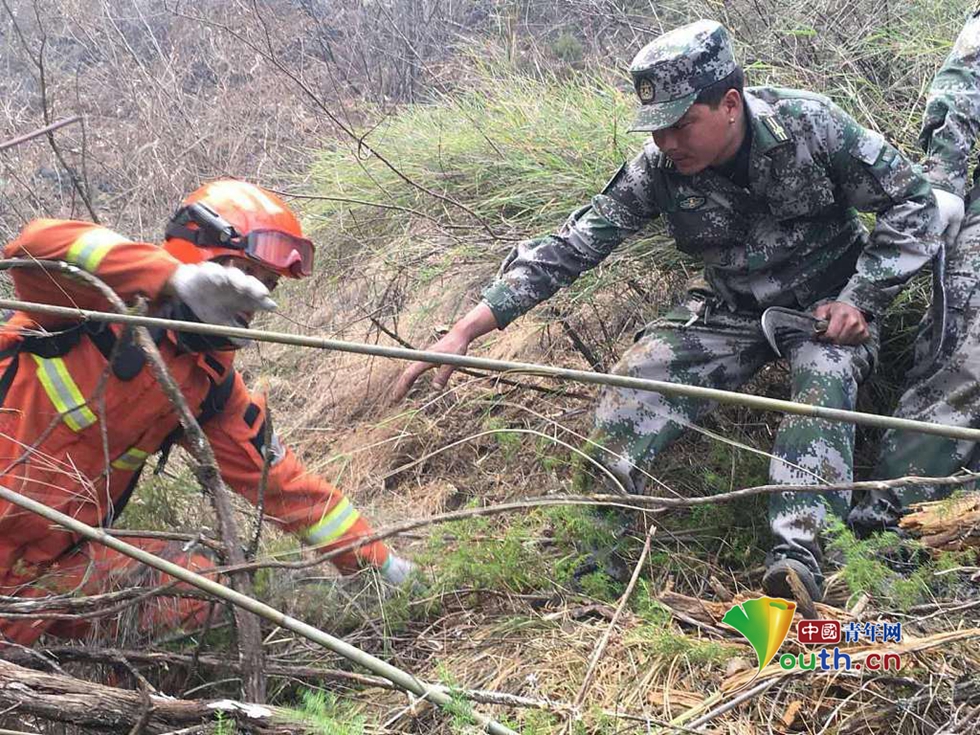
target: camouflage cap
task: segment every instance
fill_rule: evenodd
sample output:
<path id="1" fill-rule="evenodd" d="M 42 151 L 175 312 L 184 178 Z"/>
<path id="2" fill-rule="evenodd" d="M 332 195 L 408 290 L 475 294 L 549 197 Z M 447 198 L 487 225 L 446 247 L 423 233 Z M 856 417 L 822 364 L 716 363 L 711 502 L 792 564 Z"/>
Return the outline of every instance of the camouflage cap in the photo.
<path id="1" fill-rule="evenodd" d="M 633 59 L 630 70 L 641 105 L 631 131 L 653 131 L 673 125 L 693 104 L 700 90 L 726 77 L 737 68 L 729 35 L 723 26 L 715 21 L 701 20 L 666 33 L 643 47 Z"/>

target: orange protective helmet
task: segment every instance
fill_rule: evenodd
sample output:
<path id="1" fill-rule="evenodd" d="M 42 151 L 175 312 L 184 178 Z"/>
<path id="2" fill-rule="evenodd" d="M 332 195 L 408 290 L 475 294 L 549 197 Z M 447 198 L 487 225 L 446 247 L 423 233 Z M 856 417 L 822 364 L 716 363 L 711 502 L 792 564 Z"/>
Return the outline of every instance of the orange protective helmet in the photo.
<path id="1" fill-rule="evenodd" d="M 286 205 L 275 195 L 253 184 L 237 180 L 226 179 L 205 184 L 183 200 L 166 228 L 164 249 L 182 263 L 196 263 L 228 256 L 248 258 L 284 276 L 297 278 L 310 275 L 313 268 L 314 244 L 304 237 L 298 220 Z"/>

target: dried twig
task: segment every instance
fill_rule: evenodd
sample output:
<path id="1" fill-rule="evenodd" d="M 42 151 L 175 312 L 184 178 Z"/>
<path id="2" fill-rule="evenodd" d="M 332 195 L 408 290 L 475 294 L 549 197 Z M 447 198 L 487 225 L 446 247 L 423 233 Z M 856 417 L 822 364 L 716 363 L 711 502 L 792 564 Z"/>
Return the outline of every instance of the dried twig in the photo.
<path id="1" fill-rule="evenodd" d="M 52 132 L 66 126 L 82 120 L 81 116 L 76 115 L 69 118 L 62 119 L 46 126 L 8 140 L 0 144 L 0 152 L 16 146 Z"/>
<path id="2" fill-rule="evenodd" d="M 99 649 L 70 646 L 50 646 L 45 648 L 45 653 L 62 661 L 79 661 L 93 663 L 112 663 L 120 657 L 137 664 L 163 667 L 182 666 L 193 672 L 195 665 L 208 670 L 241 672 L 241 664 L 236 661 L 211 655 L 191 655 L 158 651 L 149 652 L 115 649 Z M 382 677 L 323 667 L 299 665 L 291 663 L 281 664 L 268 661 L 265 671 L 268 676 L 295 679 L 341 682 L 350 685 L 399 691 L 399 687 Z M 556 712 L 568 712 L 571 705 L 558 701 L 534 698 L 494 691 L 453 687 L 452 691 L 478 703 L 546 710 Z M 13 656 L 5 653 L 4 658 L 19 665 L 36 668 L 30 655 L 24 653 Z M 444 691 L 449 692 L 451 688 L 441 687 Z"/>
<path id="3" fill-rule="evenodd" d="M 765 681 L 753 688 L 740 694 L 729 701 L 715 708 L 687 725 L 692 730 L 699 728 L 721 715 L 731 710 L 761 693 L 765 691 L 772 686 L 779 680 L 774 678 Z"/>
<path id="4" fill-rule="evenodd" d="M 693 507 L 740 500 L 758 495 L 767 495 L 785 492 L 801 492 L 823 494 L 842 490 L 878 488 L 883 486 L 900 487 L 923 485 L 958 485 L 976 481 L 976 477 L 972 475 L 964 477 L 924 478 L 911 476 L 884 481 L 868 481 L 822 485 L 762 485 L 714 495 L 688 498 L 671 498 L 623 494 L 571 495 L 556 495 L 531 498 L 488 506 L 453 511 L 391 525 L 321 554 L 315 559 L 297 562 L 267 561 L 252 563 L 238 569 L 278 568 L 303 569 L 318 565 L 329 559 L 348 553 L 369 544 L 435 524 L 477 517 L 485 517 L 540 507 L 568 505 L 604 506 L 651 513 L 672 509 Z M 530 431 L 519 429 L 500 430 L 518 433 Z"/>
<path id="5" fill-rule="evenodd" d="M 592 396 L 572 391 L 565 391 L 559 388 L 549 388 L 521 382 L 491 374 L 465 368 L 461 368 L 456 372 L 480 379 L 490 380 L 495 384 L 507 385 L 517 388 L 530 390 L 548 395 L 554 395 L 559 394 L 563 397 L 587 400 L 593 400 Z M 390 329 L 372 315 L 368 317 L 376 328 L 400 345 L 408 349 L 416 349 L 411 343 L 404 339 L 396 332 Z"/>
<path id="6" fill-rule="evenodd" d="M 614 615 L 593 653 L 581 685 L 573 703 L 573 709 L 579 711 L 592 684 L 598 664 L 604 653 L 610 639 L 639 579 L 644 564 L 650 550 L 652 539 L 657 527 L 651 526 L 647 534 L 643 548 L 628 584 L 619 602 Z"/>
<path id="7" fill-rule="evenodd" d="M 266 402 L 265 411 L 265 421 L 262 428 L 263 432 L 263 448 L 262 453 L 263 465 L 257 492 L 257 497 L 253 537 L 244 555 L 246 559 L 253 560 L 257 551 L 261 537 L 264 519 L 265 507 L 265 500 L 269 474 L 273 458 L 273 444 L 274 430 L 272 420 L 271 410 Z"/>
<path id="8" fill-rule="evenodd" d="M 216 458 L 210 445 L 181 391 L 169 372 L 152 336 L 147 329 L 141 327 L 136 330 L 136 339 L 147 358 L 160 386 L 176 409 L 185 433 L 185 444 L 196 461 L 195 475 L 210 497 L 217 516 L 220 534 L 225 547 L 226 558 L 233 564 L 244 564 L 245 557 L 241 546 L 228 491 L 221 477 Z M 243 687 L 247 700 L 260 703 L 265 701 L 265 682 L 262 673 L 261 631 L 258 618 L 236 606 L 234 612 L 239 641 L 239 651 L 245 670 L 243 674 Z M 251 578 L 246 574 L 233 574 L 230 580 L 232 588 L 246 596 L 252 596 Z"/>
<path id="9" fill-rule="evenodd" d="M 69 677 L 26 669 L 5 661 L 0 661 L 0 706 L 15 707 L 17 712 L 93 729 L 99 732 L 115 732 L 137 726 L 148 711 L 147 724 L 154 732 L 162 732 L 175 727 L 212 721 L 219 709 L 244 732 L 298 735 L 307 731 L 284 711 L 227 701 L 227 705 L 213 702 L 182 700 L 113 688 Z M 150 704 L 149 710 L 144 706 L 148 697 Z"/>
<path id="10" fill-rule="evenodd" d="M 567 319 L 561 318 L 559 322 L 565 333 L 574 346 L 585 359 L 590 368 L 598 372 L 607 372 L 603 362 L 589 347 L 574 328 L 569 324 Z"/>

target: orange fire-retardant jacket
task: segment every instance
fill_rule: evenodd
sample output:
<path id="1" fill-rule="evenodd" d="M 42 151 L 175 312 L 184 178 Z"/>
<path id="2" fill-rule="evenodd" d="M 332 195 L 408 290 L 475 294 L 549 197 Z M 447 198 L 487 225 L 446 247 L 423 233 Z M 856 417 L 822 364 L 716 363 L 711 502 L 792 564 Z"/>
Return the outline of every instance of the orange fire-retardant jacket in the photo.
<path id="1" fill-rule="evenodd" d="M 77 343 L 62 354 L 50 354 L 50 340 L 33 341 L 28 336 L 41 328 L 52 331 L 78 327 L 54 317 L 15 312 L 0 330 L 0 483 L 92 525 L 110 524 L 142 464 L 178 426 L 178 417 L 146 364 L 133 376 L 116 374 L 107 358 L 123 329 L 114 324 L 97 339 L 75 328 Z M 232 367 L 234 351 L 194 353 L 181 350 L 170 332 L 160 338 L 159 350 L 192 410 L 197 410 L 215 385 L 231 388 L 222 410 L 204 424 L 226 484 L 255 504 L 263 466 L 265 403 L 262 396 L 250 394 Z M 40 220 L 31 223 L 5 250 L 6 257 L 68 261 L 102 279 L 128 303 L 140 294 L 159 304 L 165 284 L 180 264 L 157 245 L 129 241 L 108 229 L 85 222 Z M 308 472 L 294 454 L 275 441 L 265 496 L 265 516 L 310 543 L 330 549 L 371 532 L 369 525 L 336 487 Z M 76 546 L 77 537 L 38 516 L 0 500 L 0 587 L 28 578 Z M 109 309 L 107 300 L 87 285 L 60 274 L 33 269 L 11 271 L 19 299 L 99 310 Z M 389 555 L 383 543 L 375 543 L 333 560 L 346 573 L 364 565 L 383 566 Z"/>

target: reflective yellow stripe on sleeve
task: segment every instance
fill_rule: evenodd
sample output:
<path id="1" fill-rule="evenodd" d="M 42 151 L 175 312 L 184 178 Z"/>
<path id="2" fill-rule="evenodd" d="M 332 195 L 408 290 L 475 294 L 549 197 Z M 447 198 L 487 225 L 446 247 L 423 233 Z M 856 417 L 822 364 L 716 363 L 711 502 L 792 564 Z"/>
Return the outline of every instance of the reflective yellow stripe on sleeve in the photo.
<path id="1" fill-rule="evenodd" d="M 113 468 L 125 471 L 134 471 L 140 468 L 143 464 L 148 456 L 148 452 L 132 446 L 110 464 Z"/>
<path id="2" fill-rule="evenodd" d="M 97 419 L 93 412 L 87 407 L 86 402 L 78 387 L 71 377 L 62 358 L 53 358 L 47 359 L 31 354 L 37 366 L 37 376 L 48 397 L 69 428 L 77 432 L 95 423 Z"/>
<path id="3" fill-rule="evenodd" d="M 87 231 L 74 241 L 67 252 L 66 260 L 91 273 L 95 273 L 102 260 L 112 247 L 121 243 L 129 242 L 126 238 L 108 229 L 100 227 L 96 227 Z"/>
<path id="4" fill-rule="evenodd" d="M 330 543 L 341 537 L 350 529 L 360 516 L 358 512 L 351 504 L 349 500 L 345 497 L 332 509 L 323 516 L 320 521 L 306 531 L 304 538 L 309 545 L 322 545 Z"/>

